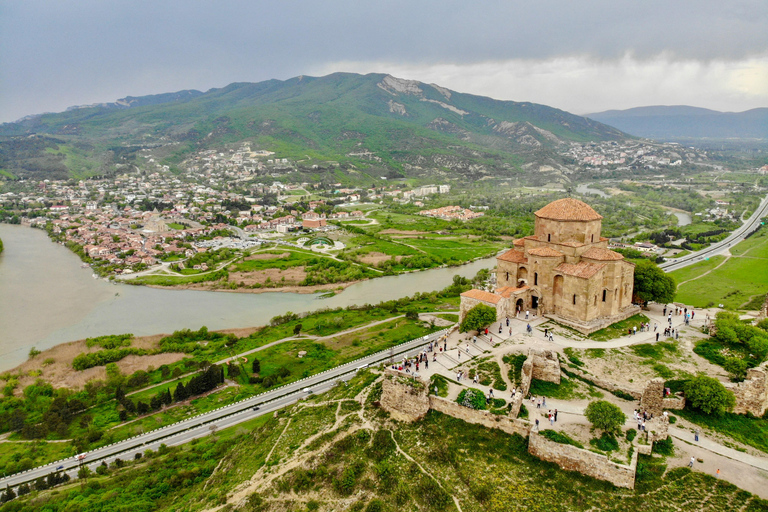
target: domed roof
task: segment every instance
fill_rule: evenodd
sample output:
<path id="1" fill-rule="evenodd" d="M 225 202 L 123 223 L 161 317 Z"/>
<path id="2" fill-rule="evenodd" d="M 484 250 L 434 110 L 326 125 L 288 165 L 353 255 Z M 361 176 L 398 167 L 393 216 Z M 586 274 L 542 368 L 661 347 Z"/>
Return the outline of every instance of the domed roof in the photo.
<path id="1" fill-rule="evenodd" d="M 554 220 L 565 221 L 590 221 L 599 220 L 603 218 L 591 207 L 585 203 L 576 199 L 570 198 L 564 198 L 552 202 L 534 213 L 538 217 Z"/>

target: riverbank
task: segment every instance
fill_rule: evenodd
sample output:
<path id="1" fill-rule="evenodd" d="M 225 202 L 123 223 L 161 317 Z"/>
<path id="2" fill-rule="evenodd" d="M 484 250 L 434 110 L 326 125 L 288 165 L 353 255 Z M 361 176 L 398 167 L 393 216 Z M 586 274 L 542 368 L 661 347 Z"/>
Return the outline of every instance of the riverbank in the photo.
<path id="1" fill-rule="evenodd" d="M 495 267 L 495 255 L 457 267 L 444 267 L 351 283 L 335 294 L 289 292 L 278 289 L 263 289 L 256 293 L 215 293 L 194 289 L 151 288 L 147 286 L 129 286 L 102 279 L 93 279 L 91 268 L 82 268 L 80 259 L 65 247 L 51 242 L 44 231 L 23 226 L 0 224 L 0 236 L 8 244 L 0 262 L 0 371 L 8 370 L 25 362 L 32 347 L 43 351 L 59 344 L 102 335 L 131 332 L 137 336 L 146 336 L 188 328 L 197 330 L 204 325 L 211 330 L 235 329 L 268 324 L 271 318 L 288 312 L 305 313 L 324 308 L 333 308 L 375 303 L 442 289 L 451 284 L 455 275 L 472 278 L 482 269 Z M 339 288 L 338 283 L 325 288 Z"/>

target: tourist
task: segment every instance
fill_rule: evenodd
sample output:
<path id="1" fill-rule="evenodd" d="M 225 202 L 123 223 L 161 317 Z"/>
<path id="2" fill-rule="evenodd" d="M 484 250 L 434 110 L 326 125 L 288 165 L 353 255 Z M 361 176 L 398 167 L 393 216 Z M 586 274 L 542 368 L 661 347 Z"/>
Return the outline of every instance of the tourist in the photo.
<path id="1" fill-rule="evenodd" d="M 550 333 L 549 336 L 549 340 L 550 342 L 554 342 L 554 338 L 552 333 Z"/>
<path id="2" fill-rule="evenodd" d="M 478 383 L 478 374 L 476 373 L 473 379 L 473 383 L 476 384 Z"/>
<path id="3" fill-rule="evenodd" d="M 545 328 L 544 335 L 545 339 L 548 338 L 548 328 Z"/>
<path id="4" fill-rule="evenodd" d="M 528 320 L 529 318 L 529 312 L 527 309 L 526 312 L 525 319 Z"/>
<path id="5" fill-rule="evenodd" d="M 657 330 L 658 325 L 655 321 L 654 323 L 654 332 L 658 331 Z"/>
<path id="6" fill-rule="evenodd" d="M 545 407 L 546 407 L 546 397 L 542 397 L 542 406 Z"/>
<path id="7" fill-rule="evenodd" d="M 473 336 L 473 343 L 476 343 L 477 339 L 477 337 L 475 336 Z"/>
<path id="8" fill-rule="evenodd" d="M 695 319 L 694 318 L 695 312 L 692 308 L 690 315 L 691 320 Z M 719 473 L 719 470 L 718 471 Z"/>
<path id="9" fill-rule="evenodd" d="M 557 421 L 557 417 L 558 411 L 557 409 L 554 409 L 554 419 L 555 423 Z"/>
<path id="10" fill-rule="evenodd" d="M 541 408 L 541 399 L 537 399 L 536 402 L 536 408 L 539 409 Z"/>
<path id="11" fill-rule="evenodd" d="M 493 398 L 494 396 L 492 387 L 489 391 L 490 397 Z"/>
<path id="12" fill-rule="evenodd" d="M 467 343 L 466 348 L 466 353 L 469 354 L 469 346 Z"/>
<path id="13" fill-rule="evenodd" d="M 506 317 L 506 326 L 509 326 L 510 323 L 509 318 L 510 317 Z"/>
<path id="14" fill-rule="evenodd" d="M 667 307 L 665 304 L 663 311 L 663 316 L 666 316 L 667 311 Z"/>
<path id="15" fill-rule="evenodd" d="M 635 325 L 633 328 L 633 335 L 636 334 L 637 330 L 637 328 Z"/>
<path id="16" fill-rule="evenodd" d="M 695 457 L 692 456 L 690 459 L 688 466 L 688 467 L 693 468 L 695 461 Z"/>
<path id="17" fill-rule="evenodd" d="M 535 430 L 538 431 L 539 429 L 539 419 L 535 419 Z"/>
<path id="18" fill-rule="evenodd" d="M 502 329 L 502 324 L 500 321 L 498 333 L 500 336 L 502 333 L 503 327 Z"/>
<path id="19" fill-rule="evenodd" d="M 657 343 L 659 341 L 660 333 L 657 332 L 656 335 L 656 339 Z"/>
<path id="20" fill-rule="evenodd" d="M 428 358 L 424 361 L 425 369 L 428 369 L 428 362 L 429 364 Z"/>
<path id="21" fill-rule="evenodd" d="M 697 428 L 694 432 L 694 436 L 695 442 L 698 442 L 699 440 L 699 431 Z"/>
<path id="22" fill-rule="evenodd" d="M 676 340 L 679 339 L 679 328 L 675 333 L 675 338 Z"/>

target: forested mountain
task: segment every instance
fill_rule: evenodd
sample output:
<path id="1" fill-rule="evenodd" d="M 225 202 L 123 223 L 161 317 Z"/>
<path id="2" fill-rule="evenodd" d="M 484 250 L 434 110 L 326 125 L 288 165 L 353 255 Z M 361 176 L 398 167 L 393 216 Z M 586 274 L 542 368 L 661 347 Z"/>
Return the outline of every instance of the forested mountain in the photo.
<path id="1" fill-rule="evenodd" d="M 15 123 L 0 124 L 0 167 L 16 175 L 82 176 L 107 173 L 142 147 L 168 146 L 168 162 L 174 164 L 195 150 L 220 147 L 224 144 L 249 140 L 253 148 L 274 151 L 278 157 L 312 162 L 335 161 L 343 165 L 372 169 L 384 176 L 411 176 L 423 174 L 425 168 L 474 180 L 483 175 L 502 175 L 521 172 L 522 163 L 559 164 L 555 148 L 571 141 L 619 140 L 628 137 L 618 130 L 595 121 L 543 105 L 505 101 L 451 91 L 442 87 L 380 74 L 363 75 L 338 73 L 319 78 L 302 76 L 284 81 L 273 80 L 257 83 L 235 83 L 203 93 L 191 91 L 123 99 L 113 103 L 71 108 L 61 113 L 30 116 Z"/>
<path id="2" fill-rule="evenodd" d="M 749 139 L 768 139 L 768 108 L 758 108 L 742 112 L 724 112 L 688 106 L 650 106 L 621 110 L 612 110 L 587 115 L 587 117 L 612 126 L 635 136 L 659 139 L 695 139 L 699 138 L 718 139 L 744 138 Z"/>

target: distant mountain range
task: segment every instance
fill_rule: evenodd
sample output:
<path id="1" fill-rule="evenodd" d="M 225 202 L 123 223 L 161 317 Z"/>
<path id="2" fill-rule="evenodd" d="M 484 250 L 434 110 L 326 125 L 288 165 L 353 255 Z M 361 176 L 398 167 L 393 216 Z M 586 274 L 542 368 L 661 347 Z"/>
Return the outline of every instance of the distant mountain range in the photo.
<path id="1" fill-rule="evenodd" d="M 188 91 L 122 99 L 112 103 L 74 107 L 60 113 L 30 116 L 14 123 L 0 124 L 0 167 L 20 176 L 45 174 L 82 176 L 106 173 L 144 147 L 163 145 L 167 148 L 166 163 L 177 163 L 196 150 L 216 148 L 228 143 L 248 141 L 253 148 L 274 151 L 278 157 L 299 161 L 306 169 L 323 168 L 323 162 L 336 162 L 344 169 L 372 177 L 411 177 L 445 175 L 473 181 L 488 176 L 524 175 L 523 164 L 536 163 L 556 171 L 563 166 L 555 148 L 572 141 L 584 142 L 627 139 L 627 135 L 605 124 L 544 105 L 499 100 L 457 92 L 435 85 L 396 78 L 389 75 L 337 73 L 322 77 L 301 76 L 283 81 L 273 80 L 257 83 L 235 83 L 205 92 Z"/>
<path id="2" fill-rule="evenodd" d="M 649 106 L 622 110 L 613 110 L 585 115 L 589 118 L 607 124 L 634 136 L 656 139 L 730 139 L 734 138 L 749 139 L 768 139 L 768 108 L 758 108 L 738 113 L 717 111 L 689 106 Z"/>

